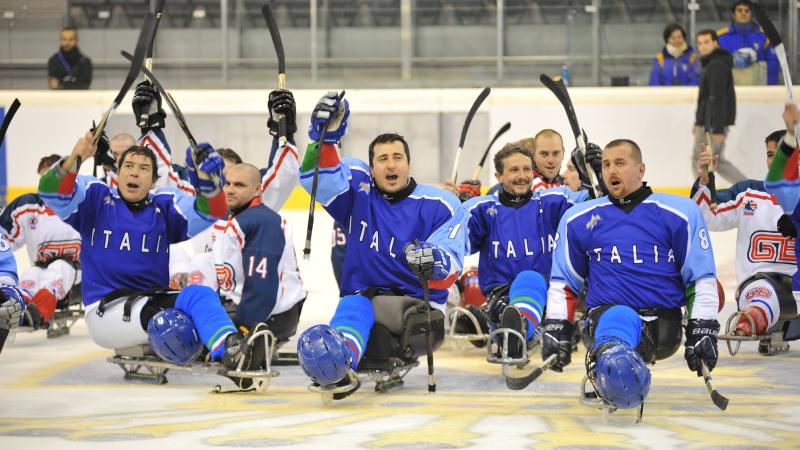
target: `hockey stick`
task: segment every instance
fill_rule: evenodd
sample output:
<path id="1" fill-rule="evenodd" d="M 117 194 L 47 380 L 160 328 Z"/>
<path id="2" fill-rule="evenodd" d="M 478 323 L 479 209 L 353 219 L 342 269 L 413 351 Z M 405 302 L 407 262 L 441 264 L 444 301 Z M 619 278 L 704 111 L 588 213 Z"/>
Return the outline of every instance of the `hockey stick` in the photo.
<path id="1" fill-rule="evenodd" d="M 710 192 L 711 198 L 711 210 L 716 211 L 718 201 L 716 192 L 714 166 L 713 161 L 714 149 L 712 139 L 712 133 L 711 116 L 712 106 L 715 99 L 713 96 L 709 96 L 706 106 L 705 117 L 705 135 L 706 145 L 712 155 L 712 160 L 705 168 L 708 178 L 708 182 L 707 186 Z"/>
<path id="2" fill-rule="evenodd" d="M 20 101 L 16 97 L 10 107 L 6 111 L 2 125 L 0 128 L 0 145 L 2 145 L 5 138 L 6 133 L 11 122 L 15 114 L 21 105 Z"/>
<path id="3" fill-rule="evenodd" d="M 501 127 L 490 142 L 483 154 L 483 155 L 473 174 L 472 179 L 478 179 L 479 176 L 490 150 L 499 137 L 505 133 L 509 130 L 511 126 L 510 122 L 508 122 Z"/>
<path id="4" fill-rule="evenodd" d="M 787 93 L 787 99 L 793 103 L 795 103 L 792 87 L 792 80 L 785 47 L 780 35 L 776 28 L 765 12 L 760 2 L 754 1 L 751 4 L 751 9 L 755 15 L 756 21 L 760 24 L 773 47 L 781 69 L 784 83 Z M 795 136 L 800 136 L 800 123 L 794 123 Z"/>
<path id="5" fill-rule="evenodd" d="M 522 390 L 526 388 L 547 370 L 551 368 L 556 361 L 557 354 L 554 354 L 545 359 L 542 365 L 532 370 L 528 375 L 518 378 L 514 378 L 506 376 L 506 384 L 509 389 L 514 390 Z"/>
<path id="6" fill-rule="evenodd" d="M 457 178 L 457 172 L 460 156 L 465 142 L 466 136 L 472 120 L 477 111 L 481 105 L 489 95 L 491 91 L 491 87 L 485 87 L 474 101 L 467 115 L 463 124 L 458 147 L 453 165 L 451 180 L 454 186 L 456 184 Z"/>
<path id="7" fill-rule="evenodd" d="M 185 118 L 173 98 L 164 88 L 158 80 L 148 68 L 142 66 L 141 70 L 150 80 L 161 94 L 168 105 L 180 127 L 187 139 L 192 150 L 192 158 L 196 168 L 199 162 L 203 162 L 208 155 L 208 150 L 198 148 L 197 142 L 187 125 Z M 202 171 L 198 170 L 197 175 L 203 179 L 212 179 L 209 175 Z M 122 50 L 121 55 L 130 61 L 132 57 L 129 53 Z"/>
<path id="8" fill-rule="evenodd" d="M 588 139 L 584 130 L 580 128 L 574 108 L 566 87 L 562 82 L 557 82 L 545 74 L 540 74 L 540 80 L 543 85 L 549 89 L 557 98 L 565 110 L 576 141 L 576 145 L 579 149 L 581 154 L 580 162 L 584 167 L 595 194 L 595 197 L 598 198 L 603 195 L 601 187 L 594 170 L 585 162 L 586 148 L 588 144 Z"/>
<path id="9" fill-rule="evenodd" d="M 717 391 L 713 386 L 711 382 L 712 379 L 705 361 L 701 361 L 701 369 L 703 378 L 712 400 L 715 406 L 724 411 L 728 407 L 729 399 Z"/>
<path id="10" fill-rule="evenodd" d="M 160 20 L 163 14 L 164 2 L 166 0 L 163 0 L 155 4 L 155 9 L 153 12 L 155 27 L 153 32 L 153 36 L 148 47 L 144 62 L 144 67 L 151 71 L 152 71 L 155 38 Z M 149 119 L 149 115 L 146 111 L 141 117 L 138 126 L 143 129 L 147 126 Z M 145 76 L 145 79 L 149 80 L 149 77 Z"/>
<path id="11" fill-rule="evenodd" d="M 278 85 L 279 89 L 284 90 L 286 86 L 285 61 L 285 54 L 279 29 L 271 8 L 268 4 L 264 4 L 261 10 L 269 31 L 274 46 L 278 61 Z M 287 139 L 286 134 L 286 118 L 284 114 L 278 114 L 278 144 L 280 148 L 285 148 Z"/>
<path id="12" fill-rule="evenodd" d="M 106 111 L 95 129 L 93 135 L 93 142 L 97 142 L 105 127 L 110 116 L 117 108 L 138 76 L 141 69 L 148 49 L 154 37 L 156 29 L 156 22 L 154 16 L 148 11 L 145 16 L 133 55 L 130 59 L 131 63 L 130 67 L 122 86 L 120 90 L 110 106 Z M 156 10 L 163 10 L 164 0 L 158 0 Z"/>
<path id="13" fill-rule="evenodd" d="M 311 240 L 313 228 L 315 209 L 316 197 L 318 188 L 318 184 L 320 161 L 325 134 L 330 123 L 338 114 L 332 114 L 324 123 L 317 146 L 317 151 L 312 182 L 312 186 L 307 226 L 307 230 L 305 244 L 303 251 L 303 258 L 306 260 L 310 259 L 311 247 Z M 337 103 L 341 103 L 345 95 L 345 91 L 341 91 L 338 97 Z"/>

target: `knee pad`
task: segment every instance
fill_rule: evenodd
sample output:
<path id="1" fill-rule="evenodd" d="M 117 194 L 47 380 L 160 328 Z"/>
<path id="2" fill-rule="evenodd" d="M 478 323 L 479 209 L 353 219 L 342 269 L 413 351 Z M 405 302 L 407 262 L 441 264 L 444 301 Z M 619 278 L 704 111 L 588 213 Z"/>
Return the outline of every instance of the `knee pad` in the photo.
<path id="1" fill-rule="evenodd" d="M 400 345 L 404 357 L 409 358 L 417 358 L 427 352 L 427 338 L 424 331 L 428 328 L 427 313 L 424 306 L 420 306 L 406 311 L 402 334 L 400 338 Z M 444 339 L 444 315 L 440 310 L 432 308 L 430 312 L 431 330 L 433 343 L 432 350 L 435 351 L 440 347 Z"/>
<path id="2" fill-rule="evenodd" d="M 347 350 L 345 340 L 337 330 L 328 325 L 316 325 L 303 332 L 298 341 L 297 350 L 299 362 L 304 372 L 316 383 L 322 386 L 334 384 L 345 377 L 352 363 L 350 354 Z"/>
<path id="3" fill-rule="evenodd" d="M 149 322 L 147 331 L 149 344 L 159 357 L 173 364 L 184 365 L 198 357 L 203 348 L 202 343 L 192 320 L 188 315 L 179 309 L 168 308 L 156 314 Z"/>
<path id="4" fill-rule="evenodd" d="M 600 349 L 593 367 L 587 367 L 588 374 L 592 380 L 598 395 L 610 404 L 617 408 L 634 408 L 643 403 L 649 391 L 651 378 L 649 369 L 641 355 L 625 343 L 617 343 Z"/>
<path id="5" fill-rule="evenodd" d="M 680 348 L 683 337 L 681 319 L 660 318 L 656 320 L 658 329 L 657 334 L 658 339 L 656 345 L 655 360 L 661 360 L 665 359 L 676 353 Z"/>
<path id="6" fill-rule="evenodd" d="M 611 340 L 625 343 L 631 348 L 636 348 L 639 344 L 642 331 L 642 320 L 638 313 L 630 307 L 621 305 L 616 305 L 608 308 L 598 317 L 594 332 L 595 345 L 600 345 Z"/>

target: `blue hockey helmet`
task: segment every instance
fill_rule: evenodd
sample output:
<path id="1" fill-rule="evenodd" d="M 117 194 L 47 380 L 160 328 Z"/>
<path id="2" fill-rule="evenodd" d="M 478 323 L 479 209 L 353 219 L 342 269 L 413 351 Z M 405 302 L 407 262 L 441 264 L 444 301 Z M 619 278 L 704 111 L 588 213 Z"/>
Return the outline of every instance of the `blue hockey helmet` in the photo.
<path id="1" fill-rule="evenodd" d="M 314 325 L 302 333 L 299 339 L 297 349 L 299 362 L 305 373 L 316 383 L 323 386 L 334 384 L 344 378 L 351 366 L 351 356 L 347 349 L 345 340 L 337 330 L 328 325 Z"/>
<path id="2" fill-rule="evenodd" d="M 203 346 L 192 320 L 185 312 L 175 308 L 168 308 L 159 312 L 150 319 L 147 331 L 149 344 L 159 357 L 173 364 L 183 365 L 197 358 L 202 350 Z"/>
<path id="3" fill-rule="evenodd" d="M 640 355 L 627 344 L 621 343 L 604 350 L 598 355 L 595 366 L 594 385 L 599 396 L 615 407 L 623 409 L 636 407 L 643 403 L 649 391 L 651 378 L 649 369 Z"/>

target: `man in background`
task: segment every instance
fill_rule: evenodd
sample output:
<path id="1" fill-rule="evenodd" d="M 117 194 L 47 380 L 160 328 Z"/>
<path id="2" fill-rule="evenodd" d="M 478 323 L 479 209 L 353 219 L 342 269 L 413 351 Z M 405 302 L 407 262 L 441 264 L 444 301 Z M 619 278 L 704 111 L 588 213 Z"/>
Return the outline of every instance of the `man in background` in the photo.
<path id="1" fill-rule="evenodd" d="M 64 27 L 60 33 L 60 50 L 48 59 L 48 88 L 56 90 L 72 90 L 89 89 L 92 78 L 92 65 L 91 60 L 82 54 L 78 48 L 78 33 L 76 29 L 72 27 Z"/>

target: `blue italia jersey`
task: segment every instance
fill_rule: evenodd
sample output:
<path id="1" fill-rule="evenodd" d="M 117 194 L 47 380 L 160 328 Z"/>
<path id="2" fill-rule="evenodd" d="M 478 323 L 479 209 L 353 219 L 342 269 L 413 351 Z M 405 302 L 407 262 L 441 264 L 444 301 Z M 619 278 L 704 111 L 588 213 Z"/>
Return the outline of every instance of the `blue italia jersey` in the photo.
<path id="1" fill-rule="evenodd" d="M 10 245 L 4 236 L 0 233 L 0 284 L 3 284 L 16 286 L 18 283 L 17 267 L 14 255 Z"/>
<path id="2" fill-rule="evenodd" d="M 495 287 L 513 281 L 517 274 L 524 270 L 533 270 L 546 277 L 550 276 L 552 258 L 551 255 L 556 245 L 558 223 L 563 214 L 576 203 L 583 201 L 587 198 L 587 191 L 572 192 L 569 188 L 557 187 L 536 192 L 526 204 L 518 208 L 503 205 L 497 195 L 491 195 L 476 197 L 463 204 L 469 214 L 468 229 L 469 254 L 480 251 L 478 278 L 481 290 L 485 294 Z"/>
<path id="3" fill-rule="evenodd" d="M 573 320 L 569 305 L 577 294 L 587 287 L 586 304 L 589 309 L 604 305 L 625 305 L 637 310 L 654 308 L 671 309 L 687 305 L 691 319 L 717 319 L 718 299 L 713 251 L 704 220 L 698 207 L 689 199 L 667 194 L 653 193 L 627 213 L 604 197 L 577 205 L 566 212 L 559 225 L 559 240 L 554 254 L 547 308 L 547 318 Z"/>
<path id="4" fill-rule="evenodd" d="M 167 287 L 169 283 L 169 245 L 185 240 L 213 224 L 216 218 L 199 212 L 195 207 L 195 197 L 176 190 L 164 190 L 149 194 L 149 204 L 137 212 L 133 212 L 115 190 L 93 177 L 80 176 L 75 180 L 73 192 L 53 193 L 40 192 L 42 199 L 67 223 L 81 234 L 82 293 L 84 305 L 93 304 L 112 291 L 123 288 L 145 290 L 157 287 Z"/>
<path id="5" fill-rule="evenodd" d="M 450 276 L 445 280 L 431 281 L 430 300 L 440 304 L 445 304 L 448 291 L 461 269 L 466 248 L 466 231 L 467 213 L 455 196 L 435 187 L 420 184 L 405 198 L 393 204 L 384 198 L 373 186 L 368 165 L 354 158 L 347 158 L 337 163 L 334 155 L 327 153 L 336 150 L 326 144 L 323 148 L 323 161 L 333 161 L 332 165 L 320 169 L 317 199 L 334 218 L 346 227 L 347 246 L 340 289 L 342 295 L 358 293 L 370 288 L 390 289 L 416 298 L 422 298 L 423 290 L 419 280 L 408 267 L 404 252 L 405 246 L 417 240 L 433 244 L 444 250 L 450 260 Z M 310 192 L 313 170 L 301 171 L 300 182 Z"/>

